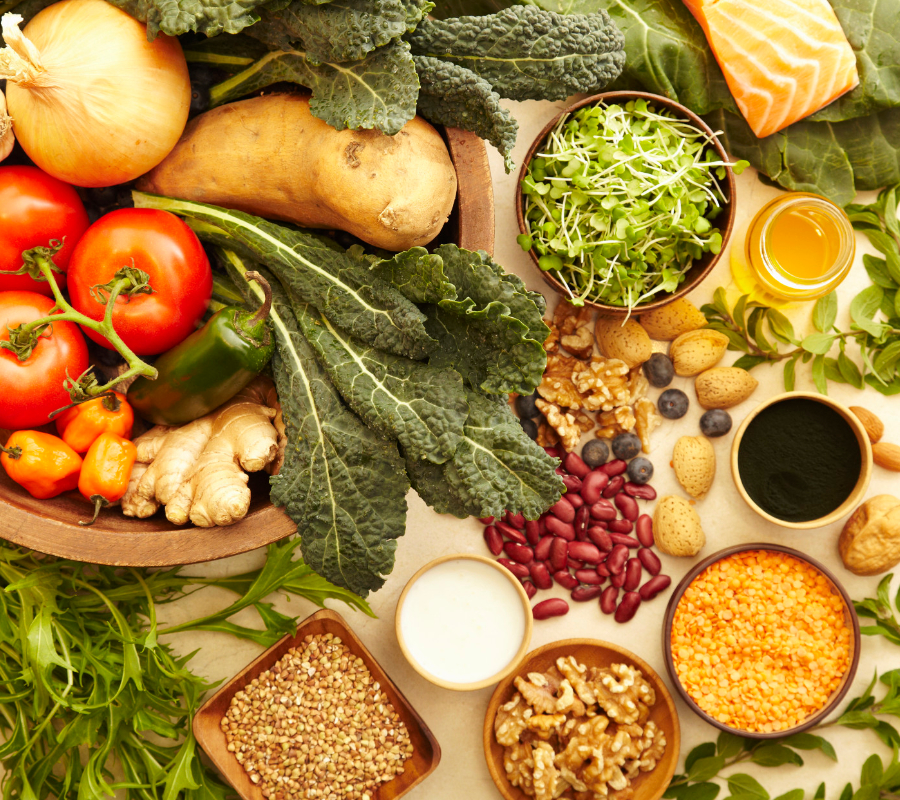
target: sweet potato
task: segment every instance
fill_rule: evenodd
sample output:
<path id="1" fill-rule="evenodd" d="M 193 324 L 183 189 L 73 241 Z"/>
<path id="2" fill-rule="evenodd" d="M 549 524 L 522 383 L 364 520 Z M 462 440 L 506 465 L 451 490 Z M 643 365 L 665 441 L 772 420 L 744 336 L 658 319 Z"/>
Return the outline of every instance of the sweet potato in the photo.
<path id="1" fill-rule="evenodd" d="M 416 116 L 394 137 L 370 130 L 336 130 L 311 114 L 307 95 L 275 94 L 236 102 L 209 111 L 190 122 L 175 149 L 155 168 L 140 179 L 138 188 L 147 192 L 219 205 L 272 219 L 290 221 L 306 227 L 342 229 L 380 248 L 397 251 L 432 241 L 446 221 L 453 206 L 457 187 L 456 173 L 442 138 L 428 122 Z"/>

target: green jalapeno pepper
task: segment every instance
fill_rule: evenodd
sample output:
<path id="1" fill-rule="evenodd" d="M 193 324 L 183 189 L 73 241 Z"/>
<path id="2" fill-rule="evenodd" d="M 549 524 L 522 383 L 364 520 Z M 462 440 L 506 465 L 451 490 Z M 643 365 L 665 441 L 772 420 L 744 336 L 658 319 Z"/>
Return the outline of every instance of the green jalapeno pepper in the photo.
<path id="1" fill-rule="evenodd" d="M 247 278 L 260 284 L 265 294 L 263 305 L 254 313 L 230 305 L 215 313 L 206 324 L 156 360 L 157 378 L 153 381 L 141 376 L 128 390 L 127 398 L 133 409 L 150 422 L 165 425 L 181 425 L 208 414 L 234 396 L 265 368 L 274 351 L 274 338 L 268 326 L 268 317 L 271 307 L 271 290 L 266 280 L 256 272 L 247 272 Z"/>

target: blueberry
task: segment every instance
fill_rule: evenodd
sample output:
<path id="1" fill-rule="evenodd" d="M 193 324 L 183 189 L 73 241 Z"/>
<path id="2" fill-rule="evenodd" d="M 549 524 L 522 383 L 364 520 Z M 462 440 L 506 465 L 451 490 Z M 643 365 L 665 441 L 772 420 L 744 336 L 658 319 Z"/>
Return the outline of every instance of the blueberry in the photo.
<path id="1" fill-rule="evenodd" d="M 643 370 L 644 374 L 651 385 L 658 388 L 662 388 L 668 386 L 674 378 L 674 367 L 670 358 L 666 355 L 662 353 L 653 353 L 648 361 L 643 364 Z"/>
<path id="2" fill-rule="evenodd" d="M 633 433 L 623 433 L 616 436 L 612 441 L 612 449 L 613 453 L 617 459 L 629 460 L 637 456 L 641 449 L 641 442 L 638 436 Z"/>
<path id="3" fill-rule="evenodd" d="M 678 389 L 669 389 L 662 393 L 658 400 L 658 408 L 662 416 L 668 419 L 679 419 L 686 414 L 689 406 L 689 401 L 687 395 L 682 391 Z"/>
<path id="4" fill-rule="evenodd" d="M 582 459 L 586 464 L 592 468 L 600 466 L 607 462 L 609 455 L 609 447 L 606 441 L 599 439 L 592 439 L 583 446 L 581 454 Z"/>
<path id="5" fill-rule="evenodd" d="M 527 419 L 531 419 L 540 415 L 540 412 L 536 405 L 536 400 L 540 397 L 536 392 L 528 396 L 520 395 L 515 398 L 515 409 L 520 418 Z"/>
<path id="6" fill-rule="evenodd" d="M 630 481 L 637 484 L 646 484 L 652 477 L 654 470 L 652 463 L 646 458 L 642 457 L 632 459 L 628 466 L 627 473 Z"/>
<path id="7" fill-rule="evenodd" d="M 720 409 L 713 409 L 705 412 L 701 417 L 699 422 L 701 431 L 705 436 L 712 438 L 722 436 L 726 434 L 731 430 L 732 424 L 732 420 L 727 411 Z"/>
<path id="8" fill-rule="evenodd" d="M 527 418 L 519 420 L 521 426 L 526 434 L 533 440 L 537 438 L 538 432 L 537 424 L 532 419 Z"/>

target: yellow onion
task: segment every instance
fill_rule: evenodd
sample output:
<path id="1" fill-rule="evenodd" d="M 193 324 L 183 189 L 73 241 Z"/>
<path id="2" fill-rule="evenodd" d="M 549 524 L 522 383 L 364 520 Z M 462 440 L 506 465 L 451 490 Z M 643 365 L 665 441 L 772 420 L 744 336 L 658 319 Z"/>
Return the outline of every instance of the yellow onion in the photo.
<path id="1" fill-rule="evenodd" d="M 15 144 L 15 140 L 12 128 L 12 121 L 7 113 L 5 97 L 2 91 L 0 91 L 0 161 L 3 161 L 11 152 Z"/>
<path id="2" fill-rule="evenodd" d="M 2 17 L 2 34 L 8 46 L 0 52 L 0 79 L 7 79 L 6 97 L 16 136 L 26 153 L 41 169 L 68 183 L 88 187 L 109 186 L 132 180 L 157 165 L 175 146 L 187 121 L 191 91 L 186 62 L 178 40 L 162 34 L 149 43 L 144 25 L 104 0 L 63 0 L 41 11 L 20 31 L 20 16 L 8 13 Z"/>

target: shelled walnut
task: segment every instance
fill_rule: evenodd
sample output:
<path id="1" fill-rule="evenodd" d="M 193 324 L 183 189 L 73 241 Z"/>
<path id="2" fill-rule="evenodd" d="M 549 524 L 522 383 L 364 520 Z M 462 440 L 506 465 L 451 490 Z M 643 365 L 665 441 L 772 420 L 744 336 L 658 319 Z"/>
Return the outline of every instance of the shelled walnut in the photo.
<path id="1" fill-rule="evenodd" d="M 633 795 L 632 781 L 641 773 L 653 770 L 665 753 L 666 736 L 649 717 L 656 699 L 654 690 L 637 667 L 622 663 L 600 668 L 588 668 L 570 656 L 557 659 L 556 664 L 543 673 L 532 673 L 515 679 L 516 692 L 510 700 L 499 708 L 494 721 L 495 738 L 504 748 L 504 768 L 510 783 L 537 800 L 568 798 L 575 800 L 629 800 Z"/>

